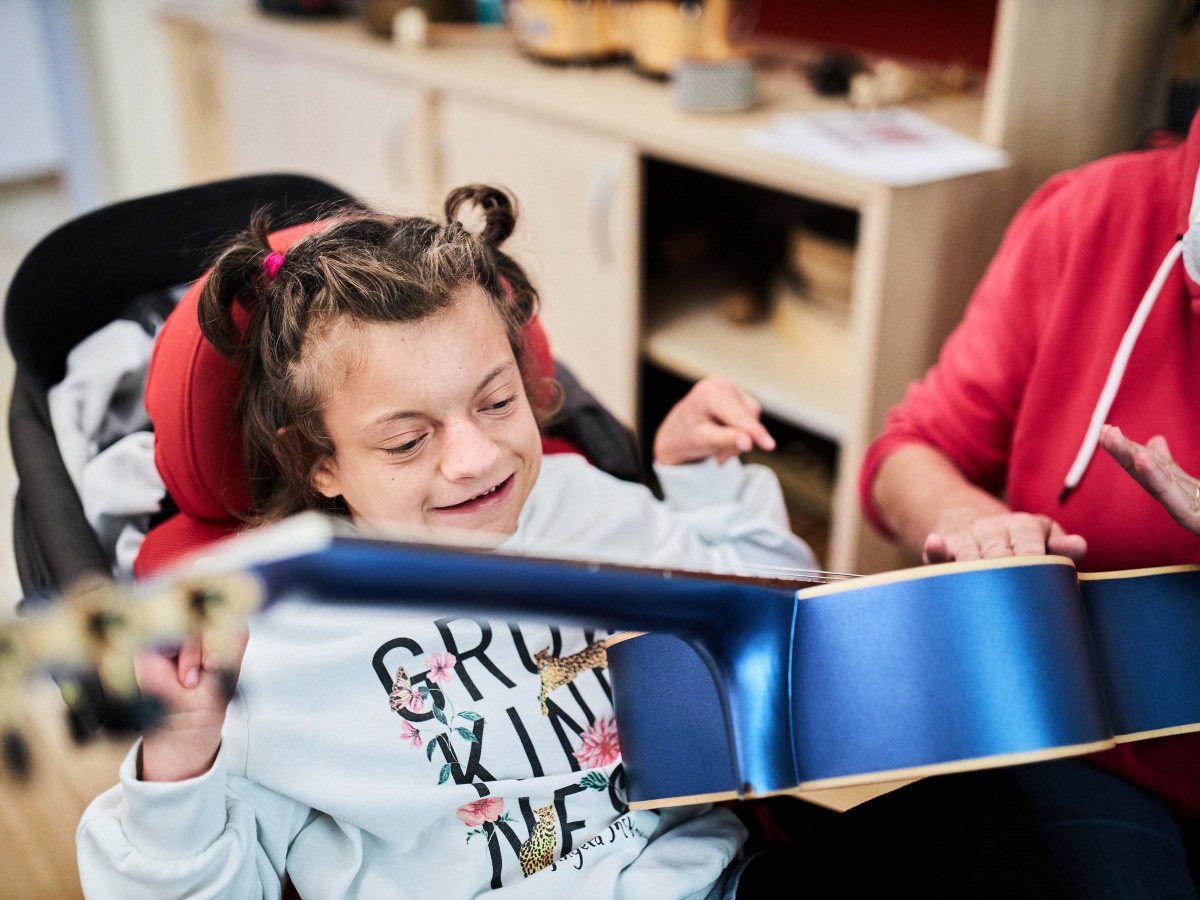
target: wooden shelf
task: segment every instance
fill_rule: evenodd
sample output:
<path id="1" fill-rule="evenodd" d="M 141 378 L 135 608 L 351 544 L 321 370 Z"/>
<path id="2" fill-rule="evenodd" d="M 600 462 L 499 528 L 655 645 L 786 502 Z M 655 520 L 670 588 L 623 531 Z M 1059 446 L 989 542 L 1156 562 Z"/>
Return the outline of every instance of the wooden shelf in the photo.
<path id="1" fill-rule="evenodd" d="M 354 20 L 310 22 L 266 16 L 253 10 L 226 10 L 213 14 L 191 9 L 168 12 L 168 19 L 202 24 L 224 37 L 321 59 L 397 74 L 412 84 L 432 87 L 633 142 L 640 151 L 665 159 L 857 209 L 880 187 L 876 182 L 749 146 L 746 129 L 768 125 L 778 113 L 811 113 L 849 108 L 844 100 L 817 96 L 794 68 L 783 66 L 759 74 L 760 105 L 753 110 L 735 113 L 698 113 L 679 110 L 670 85 L 641 77 L 625 67 L 567 68 L 545 65 L 521 55 L 503 29 L 440 25 L 433 27 L 431 48 L 399 51 Z M 922 114 L 971 138 L 979 139 L 983 125 L 983 93 L 933 99 L 912 106 Z"/>
<path id="2" fill-rule="evenodd" d="M 757 324 L 740 325 L 729 322 L 718 309 L 719 285 L 698 286 L 693 284 L 651 293 L 647 305 L 647 325 L 642 352 L 655 363 L 686 378 L 697 379 L 713 374 L 722 374 L 752 394 L 769 414 L 833 441 L 842 441 L 848 430 L 848 391 L 851 359 L 849 327 L 818 309 L 793 313 L 792 324 L 785 331 L 778 316 Z"/>

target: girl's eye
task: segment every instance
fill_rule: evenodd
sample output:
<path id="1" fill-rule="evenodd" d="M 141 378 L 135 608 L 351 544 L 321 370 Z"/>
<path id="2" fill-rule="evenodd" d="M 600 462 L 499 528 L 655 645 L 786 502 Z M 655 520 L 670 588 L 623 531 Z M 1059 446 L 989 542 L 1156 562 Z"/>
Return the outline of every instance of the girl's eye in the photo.
<path id="1" fill-rule="evenodd" d="M 416 450 L 427 436 L 423 434 L 414 439 L 397 446 L 393 447 L 384 448 L 384 452 L 390 455 L 406 455 Z"/>
<path id="2" fill-rule="evenodd" d="M 514 395 L 485 407 L 486 411 L 502 411 L 511 405 L 516 399 Z"/>

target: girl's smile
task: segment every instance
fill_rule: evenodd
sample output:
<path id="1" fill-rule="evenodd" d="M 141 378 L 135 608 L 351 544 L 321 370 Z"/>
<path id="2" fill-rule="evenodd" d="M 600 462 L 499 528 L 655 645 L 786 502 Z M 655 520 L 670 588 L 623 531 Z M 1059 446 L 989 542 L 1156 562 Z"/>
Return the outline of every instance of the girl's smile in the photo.
<path id="1" fill-rule="evenodd" d="M 511 495 L 514 482 L 514 477 L 510 475 L 499 484 L 494 486 L 483 492 L 460 503 L 435 508 L 436 512 L 444 515 L 453 516 L 479 512 L 501 504 L 507 500 Z"/>
<path id="2" fill-rule="evenodd" d="M 469 288 L 444 312 L 415 323 L 376 323 L 333 329 L 326 338 L 325 359 L 339 362 L 341 375 L 333 379 L 322 417 L 336 454 L 319 468 L 313 482 L 322 495 L 343 497 L 355 520 L 481 531 L 496 534 L 501 540 L 511 534 L 541 468 L 541 439 L 503 323 L 490 300 L 477 288 Z"/>

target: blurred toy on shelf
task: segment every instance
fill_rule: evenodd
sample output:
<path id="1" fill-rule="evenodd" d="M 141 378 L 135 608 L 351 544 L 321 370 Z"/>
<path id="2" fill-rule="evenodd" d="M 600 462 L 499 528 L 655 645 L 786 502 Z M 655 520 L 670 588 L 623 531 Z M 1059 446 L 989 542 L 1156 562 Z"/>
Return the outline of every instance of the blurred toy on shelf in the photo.
<path id="1" fill-rule="evenodd" d="M 786 331 L 790 326 L 790 318 L 787 311 L 789 304 L 796 303 L 818 308 L 843 321 L 848 320 L 852 292 L 855 260 L 855 246 L 853 241 L 824 233 L 804 224 L 798 224 L 792 227 L 788 236 L 788 253 L 776 297 L 779 301 L 781 324 Z"/>
<path id="2" fill-rule="evenodd" d="M 344 14 L 350 11 L 350 5 L 349 0 L 257 0 L 260 9 L 268 13 L 301 17 L 306 16 L 335 16 Z"/>
<path id="3" fill-rule="evenodd" d="M 568 65 L 591 65 L 615 62 L 627 55 L 628 44 L 627 25 L 631 4 L 628 0 L 508 0 L 507 15 L 517 46 L 530 57 L 545 63 Z"/>
<path id="4" fill-rule="evenodd" d="M 849 92 L 852 78 L 865 70 L 866 65 L 860 56 L 848 52 L 834 51 L 816 53 L 812 59 L 803 60 L 799 66 L 813 90 L 820 96 L 835 97 L 846 96 Z"/>
<path id="5" fill-rule="evenodd" d="M 719 301 L 721 313 L 729 322 L 739 325 L 753 324 L 764 320 L 770 309 L 769 299 L 763 294 L 755 291 L 745 284 L 729 288 L 723 293 Z"/>
<path id="6" fill-rule="evenodd" d="M 466 22 L 475 20 L 475 0 L 362 0 L 360 10 L 361 19 L 369 32 L 378 36 L 394 40 L 402 46 L 422 45 L 425 41 L 417 35 L 417 22 L 422 18 L 427 22 Z M 407 30 L 401 34 L 398 25 Z"/>
<path id="7" fill-rule="evenodd" d="M 676 102 L 680 109 L 696 112 L 730 112 L 747 110 L 758 104 L 757 79 L 753 62 L 748 57 L 716 60 L 685 58 L 678 63 L 673 79 Z"/>
<path id="8" fill-rule="evenodd" d="M 747 108 L 756 98 L 752 60 L 735 35 L 748 33 L 742 9 L 752 6 L 748 0 L 538 0 L 509 0 L 506 13 L 518 48 L 531 58 L 551 64 L 588 65 L 627 62 L 639 74 L 664 81 L 675 76 L 684 62 L 691 64 L 682 91 L 681 107 L 707 109 Z"/>
<path id="9" fill-rule="evenodd" d="M 893 59 L 881 59 L 850 78 L 848 98 L 851 106 L 860 109 L 873 109 L 885 106 L 904 104 L 954 94 L 969 93 L 981 85 L 980 77 L 963 64 L 952 64 L 935 70 L 907 64 Z"/>

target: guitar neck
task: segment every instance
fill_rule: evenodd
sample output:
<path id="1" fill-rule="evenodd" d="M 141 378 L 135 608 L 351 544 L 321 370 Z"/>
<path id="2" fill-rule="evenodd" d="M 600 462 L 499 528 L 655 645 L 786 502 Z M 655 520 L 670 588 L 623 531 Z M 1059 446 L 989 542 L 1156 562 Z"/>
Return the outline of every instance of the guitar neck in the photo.
<path id="1" fill-rule="evenodd" d="M 510 554 L 457 543 L 431 543 L 411 534 L 366 536 L 342 523 L 313 514 L 230 540 L 147 584 L 127 585 L 100 579 L 71 587 L 60 600 L 39 606 L 23 619 L 0 623 L 0 722 L 13 716 L 6 701 L 34 671 L 48 671 L 57 677 L 98 674 L 109 694 L 122 698 L 137 695 L 132 660 L 138 651 L 168 648 L 197 637 L 220 654 L 250 617 L 281 599 L 300 599 L 316 603 L 356 603 L 417 613 L 541 617 L 548 621 L 641 630 L 720 626 L 719 603 L 695 603 L 696 597 L 724 597 L 732 590 L 748 590 L 791 599 L 796 591 L 851 577 L 829 572 L 762 569 L 722 572 Z"/>

